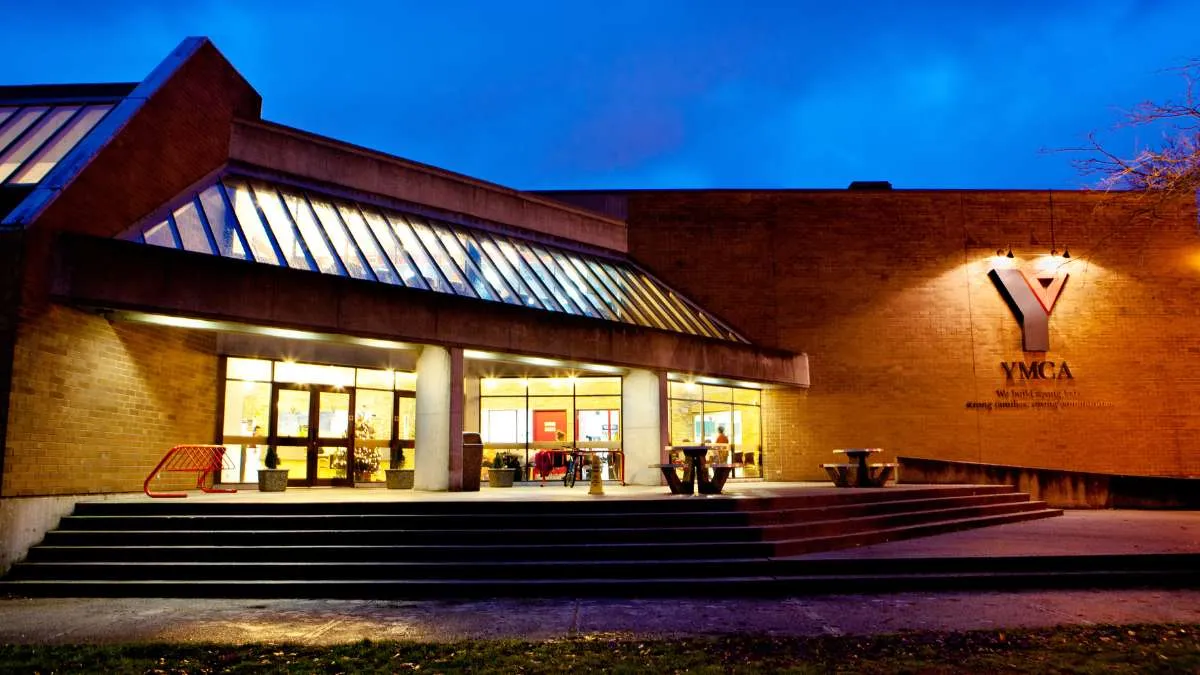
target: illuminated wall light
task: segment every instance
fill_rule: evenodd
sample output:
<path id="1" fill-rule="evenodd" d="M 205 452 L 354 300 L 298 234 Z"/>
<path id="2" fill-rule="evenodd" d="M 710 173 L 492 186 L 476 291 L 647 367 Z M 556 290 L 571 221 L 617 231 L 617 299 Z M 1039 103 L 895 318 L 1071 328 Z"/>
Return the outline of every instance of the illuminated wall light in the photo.
<path id="1" fill-rule="evenodd" d="M 495 360 L 496 355 L 487 351 L 469 350 L 464 350 L 464 358 L 476 360 Z"/>
<path id="2" fill-rule="evenodd" d="M 562 362 L 557 360 L 539 357 L 526 357 L 520 360 L 530 365 L 551 367 L 562 366 Z"/>
<path id="3" fill-rule="evenodd" d="M 253 327 L 250 332 L 271 336 L 290 339 L 305 340 L 319 339 L 316 334 L 304 331 L 270 327 Z"/>

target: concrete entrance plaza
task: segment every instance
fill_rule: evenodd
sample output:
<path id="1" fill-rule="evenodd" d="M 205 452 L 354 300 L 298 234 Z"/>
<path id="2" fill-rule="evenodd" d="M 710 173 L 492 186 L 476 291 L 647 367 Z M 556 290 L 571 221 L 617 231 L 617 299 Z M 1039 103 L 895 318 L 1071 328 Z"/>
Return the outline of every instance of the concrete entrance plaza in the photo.
<path id="1" fill-rule="evenodd" d="M 293 642 L 314 644 L 393 639 L 432 641 L 499 638 L 542 639 L 592 633 L 616 633 L 641 636 L 714 635 L 747 632 L 781 635 L 865 634 L 913 630 L 959 630 L 1049 626 L 1063 624 L 1166 622 L 1200 623 L 1200 589 L 1148 590 L 1048 590 L 1009 592 L 933 592 L 740 599 L 502 599 L 483 601 L 402 601 L 166 599 L 0 599 L 0 641 L 8 643 L 49 643 L 159 641 Z M 1067 511 L 1064 516 L 811 555 L 824 558 L 877 558 L 1158 553 L 1200 553 L 1200 511 L 1110 511 Z M 282 494 L 192 495 L 191 500 L 262 499 L 310 500 L 319 499 L 586 499 L 586 486 L 569 489 L 549 484 L 468 494 L 430 494 L 380 490 L 291 490 Z M 730 496 L 778 492 L 835 490 L 825 484 L 734 484 Z M 604 499 L 633 496 L 658 498 L 666 489 L 608 486 Z"/>

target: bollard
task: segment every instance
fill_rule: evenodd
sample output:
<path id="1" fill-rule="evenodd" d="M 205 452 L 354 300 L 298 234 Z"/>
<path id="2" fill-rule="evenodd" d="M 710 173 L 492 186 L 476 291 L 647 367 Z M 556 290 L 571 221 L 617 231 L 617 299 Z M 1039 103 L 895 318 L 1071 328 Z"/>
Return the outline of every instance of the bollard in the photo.
<path id="1" fill-rule="evenodd" d="M 589 495 L 604 495 L 604 491 L 602 479 L 600 461 L 598 453 L 591 453 L 591 462 Z"/>

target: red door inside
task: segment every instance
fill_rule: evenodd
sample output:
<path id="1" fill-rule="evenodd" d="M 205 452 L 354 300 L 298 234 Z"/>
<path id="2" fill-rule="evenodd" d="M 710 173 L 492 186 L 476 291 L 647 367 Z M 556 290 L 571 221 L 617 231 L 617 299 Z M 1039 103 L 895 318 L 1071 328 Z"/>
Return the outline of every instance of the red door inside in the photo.
<path id="1" fill-rule="evenodd" d="M 568 434 L 567 421 L 567 414 L 565 410 L 534 410 L 533 415 L 533 438 L 534 442 L 545 441 L 552 442 L 557 440 L 556 433 L 561 430 L 564 434 Z M 569 434 L 566 440 L 570 440 Z"/>

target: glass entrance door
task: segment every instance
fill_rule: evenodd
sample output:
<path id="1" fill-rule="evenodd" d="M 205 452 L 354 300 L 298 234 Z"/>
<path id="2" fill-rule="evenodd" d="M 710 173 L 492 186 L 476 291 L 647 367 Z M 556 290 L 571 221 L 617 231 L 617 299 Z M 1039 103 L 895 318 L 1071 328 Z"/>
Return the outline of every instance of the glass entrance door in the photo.
<path id="1" fill-rule="evenodd" d="M 272 425 L 270 443 L 275 446 L 280 460 L 279 467 L 289 469 L 288 484 L 300 486 L 351 484 L 351 468 L 356 465 L 350 438 L 350 411 L 352 407 L 352 393 L 318 385 L 293 385 L 281 384 L 275 386 Z"/>

